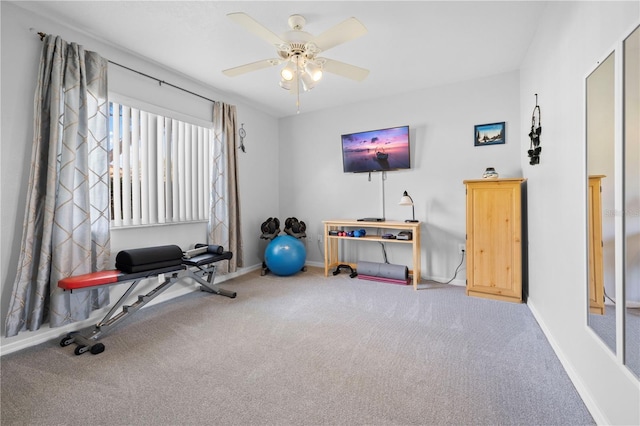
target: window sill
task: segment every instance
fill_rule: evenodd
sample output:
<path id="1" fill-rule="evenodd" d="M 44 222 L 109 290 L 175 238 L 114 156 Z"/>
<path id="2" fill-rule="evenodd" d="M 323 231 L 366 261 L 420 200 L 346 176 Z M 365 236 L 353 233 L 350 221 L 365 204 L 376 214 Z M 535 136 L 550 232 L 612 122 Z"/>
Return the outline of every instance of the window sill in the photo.
<path id="1" fill-rule="evenodd" d="M 203 223 L 208 223 L 208 220 L 195 220 L 193 221 L 171 222 L 159 224 L 149 224 L 127 225 L 122 225 L 116 226 L 111 223 L 110 226 L 110 231 L 116 231 L 138 229 L 143 228 L 166 227 L 170 226 L 170 227 L 190 225 L 198 224 Z"/>

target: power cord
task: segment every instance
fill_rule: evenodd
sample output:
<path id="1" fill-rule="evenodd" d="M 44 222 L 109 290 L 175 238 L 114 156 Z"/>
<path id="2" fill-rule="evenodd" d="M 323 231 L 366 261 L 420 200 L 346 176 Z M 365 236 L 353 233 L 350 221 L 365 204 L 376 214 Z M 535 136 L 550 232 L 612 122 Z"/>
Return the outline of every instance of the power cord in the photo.
<path id="1" fill-rule="evenodd" d="M 466 251 L 462 250 L 461 255 L 461 259 L 459 264 L 456 268 L 454 275 L 449 281 L 445 282 L 441 282 L 433 280 L 429 280 L 432 281 L 439 284 L 449 284 L 455 279 L 460 268 L 464 260 L 465 256 L 465 252 Z"/>
<path id="2" fill-rule="evenodd" d="M 319 238 L 318 240 L 317 238 L 316 243 L 318 250 L 323 257 L 324 259 L 324 247 L 323 243 Z M 326 238 L 326 236 L 321 237 L 324 238 Z"/>
<path id="3" fill-rule="evenodd" d="M 386 264 L 390 263 L 388 261 L 386 250 L 386 247 L 384 243 L 383 242 L 379 242 L 380 246 L 381 245 L 383 253 L 384 263 Z"/>
<path id="4" fill-rule="evenodd" d="M 429 280 L 436 283 L 441 284 L 449 284 L 455 279 L 460 268 L 461 267 L 465 257 L 465 250 L 462 250 L 460 263 L 458 265 L 455 270 L 454 275 L 449 281 L 445 282 L 441 282 L 433 280 Z M 384 243 L 383 242 L 379 242 L 382 248 L 383 253 L 384 263 L 388 264 L 389 263 L 387 259 L 386 247 Z"/>
<path id="5" fill-rule="evenodd" d="M 606 289 L 604 289 L 604 295 L 603 299 L 607 299 L 611 301 L 615 307 L 616 305 L 616 301 L 607 294 Z M 640 309 L 640 306 L 628 306 L 627 304 L 626 309 L 637 310 L 635 309 Z M 605 301 L 606 303 L 606 300 Z"/>
<path id="6" fill-rule="evenodd" d="M 436 283 L 441 284 L 449 284 L 455 279 L 464 260 L 465 255 L 465 251 L 463 250 L 462 249 L 460 262 L 458 265 L 455 270 L 454 275 L 449 281 L 445 282 L 441 282 L 433 280 L 429 280 Z M 389 263 L 387 258 L 386 247 L 384 243 L 383 242 L 379 242 L 382 248 L 383 253 L 384 263 L 388 264 Z"/>
<path id="7" fill-rule="evenodd" d="M 609 296 L 606 291 L 606 289 L 602 289 L 604 290 L 604 296 L 605 298 L 610 300 L 613 304 L 614 305 L 616 305 L 616 301 Z"/>

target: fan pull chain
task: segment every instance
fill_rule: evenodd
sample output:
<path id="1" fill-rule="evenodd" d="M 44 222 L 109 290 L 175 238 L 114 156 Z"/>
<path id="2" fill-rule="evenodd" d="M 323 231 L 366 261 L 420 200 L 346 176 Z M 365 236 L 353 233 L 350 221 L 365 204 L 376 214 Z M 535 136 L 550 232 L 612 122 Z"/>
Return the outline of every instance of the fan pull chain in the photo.
<path id="1" fill-rule="evenodd" d="M 300 112 L 300 83 L 301 85 L 300 78 L 299 61 L 300 57 L 298 55 L 296 58 L 296 95 L 297 99 L 296 102 L 297 110 L 297 114 L 301 113 Z"/>

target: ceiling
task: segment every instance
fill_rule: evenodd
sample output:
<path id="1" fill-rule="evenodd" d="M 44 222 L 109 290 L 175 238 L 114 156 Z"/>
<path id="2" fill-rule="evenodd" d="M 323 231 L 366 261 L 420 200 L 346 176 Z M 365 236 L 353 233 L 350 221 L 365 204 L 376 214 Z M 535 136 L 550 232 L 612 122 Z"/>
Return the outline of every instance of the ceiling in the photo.
<path id="1" fill-rule="evenodd" d="M 293 13 L 306 17 L 304 30 L 316 36 L 353 15 L 369 29 L 367 34 L 323 52 L 321 56 L 349 63 L 370 70 L 368 77 L 361 83 L 327 72 L 316 88 L 300 95 L 300 114 L 345 104 L 369 101 L 396 94 L 517 70 L 534 36 L 545 2 L 537 1 L 342 1 L 39 1 L 17 2 L 18 6 L 47 17 L 170 68 L 277 117 L 297 114 L 296 97 L 279 87 L 279 67 L 271 67 L 235 77 L 224 76 L 221 70 L 276 57 L 275 48 L 225 16 L 232 12 L 245 12 L 277 35 L 289 30 L 287 19 Z"/>

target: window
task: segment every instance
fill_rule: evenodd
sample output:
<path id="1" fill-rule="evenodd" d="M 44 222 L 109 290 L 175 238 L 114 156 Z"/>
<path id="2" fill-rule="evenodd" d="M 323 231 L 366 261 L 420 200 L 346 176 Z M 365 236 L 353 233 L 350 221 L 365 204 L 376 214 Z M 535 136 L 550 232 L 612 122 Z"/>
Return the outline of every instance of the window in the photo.
<path id="1" fill-rule="evenodd" d="M 209 216 L 210 170 L 209 159 L 213 133 L 212 128 L 200 126 L 110 101 L 110 133 L 109 142 L 112 227 L 146 225 L 207 220 Z"/>

